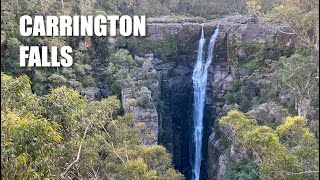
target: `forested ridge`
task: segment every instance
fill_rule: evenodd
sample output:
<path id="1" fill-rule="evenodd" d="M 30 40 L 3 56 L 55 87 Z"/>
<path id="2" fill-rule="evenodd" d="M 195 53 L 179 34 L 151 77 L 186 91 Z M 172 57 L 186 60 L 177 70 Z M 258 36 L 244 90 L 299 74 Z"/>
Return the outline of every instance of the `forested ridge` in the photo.
<path id="1" fill-rule="evenodd" d="M 169 37 L 161 41 L 119 37 L 112 39 L 101 37 L 22 37 L 19 33 L 19 17 L 23 15 L 124 15 L 144 15 L 155 18 L 166 16 L 177 19 L 201 17 L 211 20 L 239 14 L 262 19 L 279 33 L 293 37 L 294 47 L 272 47 L 258 43 L 228 44 L 228 57 L 233 67 L 243 70 L 246 74 L 234 79 L 234 85 L 220 100 L 228 107 L 226 112 L 221 112 L 212 127 L 219 136 L 219 144 L 224 147 L 220 155 L 227 159 L 223 179 L 291 179 L 319 179 L 319 87 L 319 0 L 2 0 L 1 5 L 1 179 L 124 179 L 142 180 L 149 179 L 178 180 L 186 179 L 186 175 L 177 170 L 172 159 L 174 146 L 159 124 L 158 145 L 146 145 L 149 141 L 154 143 L 154 138 L 146 131 L 144 122 L 135 122 L 136 107 L 146 110 L 154 109 L 159 113 L 170 107 L 154 89 L 159 75 L 153 66 L 155 60 L 169 64 L 176 59 L 180 52 L 194 52 L 190 49 L 178 49 L 180 39 Z M 33 46 L 70 46 L 74 49 L 73 54 L 74 64 L 68 68 L 19 68 L 19 49 L 20 45 Z M 256 87 L 253 82 L 257 74 L 261 77 L 259 83 L 269 77 L 267 86 Z M 276 114 L 271 119 L 265 108 L 274 104 Z M 127 90 L 134 98 L 124 102 L 124 94 Z M 167 69 L 166 64 L 156 69 Z M 222 166 L 217 158 L 216 166 Z M 166 124 L 165 118 L 159 123 Z"/>

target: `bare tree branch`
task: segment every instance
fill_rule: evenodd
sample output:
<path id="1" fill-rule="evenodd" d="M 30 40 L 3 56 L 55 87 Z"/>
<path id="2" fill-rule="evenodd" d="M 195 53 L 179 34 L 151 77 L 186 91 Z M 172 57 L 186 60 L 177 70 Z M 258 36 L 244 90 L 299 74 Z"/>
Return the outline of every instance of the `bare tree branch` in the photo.
<path id="1" fill-rule="evenodd" d="M 55 179 L 58 180 L 59 180 L 65 176 L 74 164 L 75 164 L 79 161 L 82 147 L 85 137 L 86 139 L 87 132 L 89 128 L 89 125 L 88 125 L 85 130 L 84 134 L 79 147 L 78 150 L 77 156 L 75 160 L 71 163 L 68 166 L 63 173 L 59 175 L 60 176 Z"/>

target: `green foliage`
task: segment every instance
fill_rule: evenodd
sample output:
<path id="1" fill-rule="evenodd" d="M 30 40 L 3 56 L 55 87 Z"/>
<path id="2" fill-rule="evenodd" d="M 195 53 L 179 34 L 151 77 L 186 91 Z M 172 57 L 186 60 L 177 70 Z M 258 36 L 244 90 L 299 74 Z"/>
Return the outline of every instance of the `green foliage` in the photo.
<path id="1" fill-rule="evenodd" d="M 167 152 L 165 148 L 161 146 L 155 146 L 151 147 L 141 147 L 139 153 L 139 157 L 133 160 L 127 161 L 120 173 L 119 179 L 126 179 L 130 178 L 137 179 L 158 179 L 163 180 L 167 179 L 174 180 L 182 180 L 185 178 L 181 174 L 174 170 L 171 166 L 171 156 Z"/>
<path id="2" fill-rule="evenodd" d="M 248 119 L 243 113 L 236 111 L 230 111 L 227 115 L 221 118 L 219 124 L 225 126 L 230 126 L 233 130 L 236 136 L 235 138 L 236 142 L 248 149 L 259 167 L 259 176 L 264 179 L 314 179 L 318 177 L 319 165 L 319 157 L 318 159 L 319 148 L 317 141 L 306 126 L 308 122 L 304 118 L 299 116 L 295 117 L 289 117 L 279 126 L 274 131 L 272 128 L 265 126 L 259 126 L 256 124 L 256 120 Z"/>
<path id="3" fill-rule="evenodd" d="M 148 180 L 157 179 L 157 173 L 154 171 L 149 171 L 147 166 L 142 158 L 137 158 L 139 159 L 130 160 L 125 164 L 122 171 L 121 172 L 122 177 L 118 179 L 131 179 L 140 180 L 144 179 Z"/>
<path id="4" fill-rule="evenodd" d="M 177 43 L 176 39 L 172 36 L 171 38 L 170 36 L 162 40 L 149 40 L 141 38 L 132 38 L 128 40 L 128 49 L 133 52 L 133 53 L 141 56 L 148 53 L 151 51 L 156 55 L 161 57 L 161 59 L 166 60 L 167 60 L 169 56 L 174 54 L 177 50 Z"/>
<path id="5" fill-rule="evenodd" d="M 93 70 L 98 70 L 93 66 L 96 64 L 100 64 L 95 61 L 95 56 L 94 51 L 90 50 L 91 49 L 80 51 L 78 49 L 78 43 L 81 39 L 81 37 L 23 37 L 19 35 L 19 17 L 26 14 L 33 15 L 56 15 L 58 16 L 62 14 L 71 16 L 85 11 L 87 13 L 91 12 L 93 7 L 93 1 L 87 0 L 82 0 L 78 3 L 72 0 L 67 2 L 50 0 L 41 1 L 35 0 L 20 0 L 16 1 L 8 0 L 3 0 L 1 8 L 1 37 L 3 37 L 1 44 L 2 55 L 1 60 L 1 71 L 7 74 L 18 76 L 24 74 L 28 74 L 28 75 L 32 81 L 32 89 L 39 95 L 48 94 L 50 89 L 65 85 L 71 87 L 75 88 L 67 82 L 81 81 L 86 74 L 92 74 Z M 45 68 L 39 69 L 21 68 L 19 65 L 19 45 L 34 46 L 58 46 L 58 48 L 64 46 L 70 46 L 75 50 L 73 55 L 75 64 L 66 71 L 60 73 L 60 70 L 65 68 Z M 85 81 L 86 85 L 91 84 L 92 82 Z M 82 83 L 77 88 L 82 88 Z"/>
<path id="6" fill-rule="evenodd" d="M 9 112 L 8 114 L 1 113 L 1 165 L 1 177 L 5 179 L 34 179 L 53 178 L 58 169 L 55 165 L 60 156 L 61 136 L 56 132 L 57 126 L 49 122 L 45 119 L 39 119 L 31 114 L 24 116 L 19 116 L 18 114 Z"/>
<path id="7" fill-rule="evenodd" d="M 39 97 L 32 93 L 29 78 L 22 76 L 17 79 L 2 73 L 1 79 L 2 95 L 1 104 L 2 108 L 1 115 L 1 159 L 2 163 L 1 167 L 2 179 L 53 179 L 65 171 L 65 167 L 75 160 L 81 145 L 80 158 L 63 177 L 73 180 L 73 178 L 84 179 L 96 178 L 101 179 L 160 179 L 183 180 L 184 176 L 174 170 L 171 161 L 171 157 L 164 147 L 160 146 L 147 147 L 143 145 L 139 133 L 139 125 L 134 122 L 132 114 L 119 115 L 121 105 L 120 101 L 114 96 L 98 101 L 89 102 L 80 96 L 78 92 L 64 86 L 54 89 L 47 95 Z M 89 132 L 84 136 L 85 129 Z"/>
<path id="8" fill-rule="evenodd" d="M 244 114 L 240 112 L 235 110 L 232 110 L 228 112 L 227 116 L 222 117 L 219 122 L 220 125 L 228 125 L 232 127 L 235 131 L 237 135 L 239 141 L 240 143 L 243 138 L 243 137 L 245 134 L 246 133 L 253 130 L 253 127 L 257 124 L 256 120 L 250 119 L 247 118 Z"/>
<path id="9" fill-rule="evenodd" d="M 296 35 L 299 40 L 298 44 L 303 46 L 307 46 L 311 47 L 319 52 L 319 23 L 318 19 L 319 13 L 319 0 L 284 0 L 276 2 L 271 3 L 271 8 L 265 11 L 261 11 L 261 5 L 263 4 L 261 0 L 251 0 L 247 3 L 249 12 L 252 14 L 265 17 L 274 22 L 278 22 L 285 23 L 288 27 L 284 29 L 277 29 L 281 32 L 287 34 L 292 34 Z"/>
<path id="10" fill-rule="evenodd" d="M 290 1 L 286 0 L 282 3 L 277 5 L 273 9 L 268 15 L 271 19 L 274 19 L 286 22 L 289 24 L 292 30 L 290 33 L 295 32 L 293 33 L 298 33 L 298 37 L 300 38 L 303 45 L 307 45 L 312 46 L 316 49 L 319 50 L 317 43 L 319 43 L 319 22 L 317 21 L 319 14 L 319 1 L 311 1 L 307 0 L 303 2 L 296 0 Z M 313 33 L 307 33 L 311 31 Z"/>
<path id="11" fill-rule="evenodd" d="M 155 146 L 151 147 L 142 147 L 140 150 L 141 155 L 140 155 L 144 160 L 147 165 L 153 169 L 157 169 L 158 173 L 159 172 L 158 176 L 164 178 L 166 178 L 162 176 L 166 173 L 167 170 L 171 168 L 171 156 L 164 147 L 160 146 Z"/>
<path id="12" fill-rule="evenodd" d="M 20 66 L 20 60 L 19 62 L 20 56 L 19 57 L 20 51 L 20 46 L 24 45 L 16 38 L 8 38 L 7 42 L 6 43 L 7 47 L 6 48 L 7 51 L 5 51 L 4 57 L 1 57 L 1 69 L 10 70 L 10 73 L 16 75 L 20 75 L 26 70 L 22 68 Z M 3 48 L 5 48 L 4 46 Z"/>
<path id="13" fill-rule="evenodd" d="M 274 47 L 268 46 L 264 44 L 258 43 L 239 43 L 241 44 L 231 42 L 229 45 L 229 56 L 233 64 L 242 72 L 240 77 L 236 77 L 234 89 L 227 93 L 224 98 L 229 105 L 235 103 L 239 105 L 241 111 L 246 112 L 254 106 L 265 102 L 272 101 L 279 101 L 279 94 L 283 93 L 282 88 L 278 85 L 280 84 L 278 76 L 278 72 L 283 66 L 278 63 L 283 58 L 287 58 L 292 56 L 295 50 L 291 48 L 283 47 Z M 285 106 L 287 107 L 291 107 L 290 103 Z M 310 56 L 310 52 L 306 52 L 306 57 L 308 53 Z"/>
<path id="14" fill-rule="evenodd" d="M 258 180 L 260 179 L 257 173 L 259 170 L 258 166 L 254 162 L 250 162 L 249 160 L 244 159 L 237 163 L 230 163 L 230 164 L 227 169 L 227 171 L 226 178 L 229 180 Z"/>
<path id="15" fill-rule="evenodd" d="M 297 156 L 298 156 L 300 161 L 308 161 L 310 167 L 317 167 L 319 162 L 318 151 L 318 141 L 314 138 L 312 133 L 311 133 L 309 128 L 307 128 L 307 120 L 300 116 L 296 116 L 298 117 L 290 117 L 286 118 L 282 125 L 278 126 L 276 130 L 277 133 L 280 138 L 280 141 L 284 143 L 287 147 L 288 148 L 292 148 L 294 149 L 293 153 Z M 298 147 L 300 148 L 295 148 Z"/>
<path id="16" fill-rule="evenodd" d="M 120 101 L 113 97 L 96 102 L 88 102 L 85 98 L 81 98 L 78 92 L 64 86 L 70 86 L 78 89 L 89 86 L 95 86 L 96 77 L 107 81 L 116 95 L 120 95 L 122 89 L 133 86 L 132 90 L 136 99 L 135 104 L 144 107 L 152 106 L 151 87 L 157 74 L 152 69 L 142 70 L 141 65 L 134 60 L 128 51 L 122 49 L 111 55 L 125 41 L 121 38 L 111 50 L 106 38 L 93 37 L 93 44 L 101 48 L 96 52 L 91 48 L 74 51 L 74 66 L 69 68 L 27 69 L 19 68 L 19 45 L 34 45 L 60 46 L 69 45 L 76 49 L 80 38 L 42 37 L 20 37 L 18 31 L 19 17 L 24 14 L 37 15 L 54 15 L 123 14 L 155 16 L 169 15 L 182 16 L 201 16 L 209 18 L 237 12 L 244 12 L 246 0 L 229 1 L 209 0 L 150 0 L 136 1 L 112 0 L 46 1 L 32 0 L 3 0 L 1 4 L 1 71 L 11 75 L 29 74 L 32 84 L 26 75 L 15 78 L 2 74 L 1 79 L 1 124 L 2 170 L 4 179 L 37 179 L 52 178 L 62 172 L 68 163 L 74 160 L 81 142 L 84 130 L 88 126 L 90 131 L 84 140 L 80 161 L 66 174 L 67 178 L 90 179 L 183 179 L 183 176 L 172 168 L 170 156 L 162 146 L 150 147 L 142 147 L 138 128 L 134 122 L 132 114 L 120 115 Z M 255 120 L 249 120 L 242 114 L 233 112 L 221 121 L 230 125 L 236 130 L 237 139 L 243 146 L 250 147 L 253 154 L 258 157 L 259 171 L 262 178 L 285 179 L 313 179 L 318 176 L 317 171 L 318 159 L 314 158 L 318 150 L 315 139 L 306 127 L 306 120 L 300 117 L 289 117 L 275 130 L 265 126 L 257 126 Z M 257 43 L 230 46 L 231 59 L 250 74 L 256 69 L 268 71 L 271 69 L 265 63 L 266 59 L 277 60 L 279 56 L 284 56 L 277 71 L 280 75 L 281 92 L 295 100 L 308 99 L 316 107 L 319 102 L 319 94 L 316 87 L 319 83 L 317 54 L 299 52 L 290 57 L 293 51 L 276 47 L 270 47 Z M 318 1 L 285 0 L 280 2 L 276 1 L 259 0 L 259 1 L 246 4 L 250 14 L 261 15 L 265 13 L 274 21 L 286 22 L 301 41 L 299 45 L 310 46 L 317 51 L 319 26 L 318 21 Z M 128 39 L 127 48 L 139 56 L 151 51 L 164 60 L 177 53 L 177 42 L 174 36 L 158 41 L 134 38 Z M 264 100 L 264 91 L 253 86 L 247 78 L 237 81 L 236 89 L 225 96 L 227 103 L 239 103 L 241 111 L 247 111 L 254 105 Z M 234 175 L 241 179 L 254 177 L 249 169 L 256 166 L 250 162 L 235 166 Z M 148 66 L 152 64 L 145 59 L 141 60 Z M 32 90 L 39 95 L 46 95 L 41 97 L 33 94 Z M 188 47 L 180 51 L 191 51 Z M 105 73 L 100 77 L 101 72 Z"/>
<path id="17" fill-rule="evenodd" d="M 48 117 L 52 122 L 56 122 L 62 127 L 63 133 L 64 138 L 70 138 L 71 134 L 70 133 L 74 132 L 77 127 L 77 120 L 81 114 L 84 104 L 88 101 L 85 99 L 81 98 L 78 92 L 67 88 L 67 87 L 64 86 L 56 89 L 53 89 L 50 94 L 46 95 L 42 100 L 42 104 L 45 109 L 44 114 L 44 116 Z"/>
<path id="18" fill-rule="evenodd" d="M 264 44 L 258 42 L 246 43 L 234 43 L 232 42 L 229 44 L 230 48 L 229 55 L 231 58 L 232 62 L 240 67 L 245 68 L 248 72 L 249 75 L 253 73 L 255 69 L 256 70 L 263 70 L 269 68 L 271 68 L 266 63 L 265 61 L 269 59 L 272 60 L 276 61 L 280 58 L 279 57 L 283 56 L 287 57 L 293 54 L 293 49 L 288 47 L 280 47 L 268 46 Z"/>
<path id="19" fill-rule="evenodd" d="M 18 23 L 16 20 L 17 17 L 16 14 L 11 11 L 9 10 L 11 9 L 4 10 L 7 3 L 3 3 L 4 6 L 1 9 L 1 35 L 3 35 L 3 37 L 10 37 L 15 38 L 18 34 L 19 30 L 18 32 L 19 26 L 18 28 Z M 2 37 L 1 40 L 2 42 Z"/>
<path id="20" fill-rule="evenodd" d="M 124 49 L 121 49 L 116 52 L 116 53 L 111 55 L 107 62 L 112 63 L 114 64 L 116 68 L 125 67 L 129 68 L 133 68 L 136 64 L 132 56 L 128 51 Z"/>
<path id="21" fill-rule="evenodd" d="M 315 107 L 319 107 L 320 104 L 319 99 L 319 94 L 318 92 L 313 100 L 312 98 L 311 105 L 311 106 Z"/>
<path id="22" fill-rule="evenodd" d="M 92 133 L 87 137 L 83 149 L 83 155 L 78 167 L 81 167 L 81 171 L 77 170 L 73 171 L 78 177 L 87 178 L 93 177 L 86 172 L 94 173 L 98 173 L 97 176 L 104 178 L 127 179 L 131 178 L 136 179 L 166 179 L 170 176 L 165 176 L 169 174 L 175 180 L 182 180 L 184 179 L 182 175 L 172 169 L 171 161 L 171 157 L 163 146 L 158 146 L 148 147 L 140 145 L 141 141 L 139 135 L 139 129 L 135 127 L 132 114 L 128 114 L 124 116 L 115 118 L 115 113 L 120 107 L 120 101 L 113 96 L 98 102 L 90 102 L 85 109 L 84 119 L 87 123 L 85 124 L 91 124 L 90 128 Z M 99 168 L 99 172 L 94 171 Z M 70 173 L 69 177 L 72 177 L 72 173 Z M 76 146 L 71 144 L 70 147 Z"/>
<path id="23" fill-rule="evenodd" d="M 29 78 L 26 76 L 20 76 L 18 79 L 1 73 L 1 155 L 1 166 L 2 178 L 7 179 L 41 179 L 46 177 L 51 178 L 57 173 L 59 169 L 56 164 L 59 159 L 62 145 L 60 143 L 62 139 L 58 131 L 59 129 L 56 123 L 51 123 L 46 119 L 40 116 L 43 110 L 38 97 L 32 93 Z"/>
<path id="24" fill-rule="evenodd" d="M 255 71 L 254 70 L 258 69 L 257 60 L 255 59 L 252 60 L 247 62 L 241 65 L 241 67 L 245 68 L 246 69 L 251 73 Z"/>
<path id="25" fill-rule="evenodd" d="M 173 14 L 195 16 L 200 16 L 212 18 L 213 16 L 227 14 L 235 12 L 243 12 L 245 5 L 245 0 L 229 1 L 223 1 L 223 2 L 216 0 L 211 1 L 205 0 L 194 1 L 190 0 L 165 0 L 163 1 L 159 0 L 127 1 L 118 1 L 110 0 L 106 1 L 98 0 L 96 4 L 101 7 L 107 12 L 109 12 L 136 15 L 161 16 Z M 216 11 L 212 11 L 213 8 Z"/>
<path id="26" fill-rule="evenodd" d="M 172 168 L 168 169 L 165 173 L 165 174 L 161 175 L 161 177 L 159 177 L 159 179 L 164 180 L 183 180 L 186 178 L 183 175 Z"/>
<path id="27" fill-rule="evenodd" d="M 130 54 L 128 50 L 121 49 L 118 51 L 109 58 L 108 57 L 107 61 L 109 64 L 105 73 L 105 77 L 108 83 L 111 84 L 112 91 L 118 95 L 120 94 L 122 89 L 128 87 L 129 87 L 131 79 L 131 69 L 135 67 L 136 64 L 134 60 Z"/>
<path id="28" fill-rule="evenodd" d="M 82 81 L 82 83 L 83 87 L 94 86 L 96 85 L 95 80 L 93 77 L 89 76 L 85 77 Z"/>
<path id="29" fill-rule="evenodd" d="M 310 100 L 314 100 L 318 98 L 318 93 L 317 89 L 319 84 L 319 66 L 318 55 L 310 54 L 297 54 L 297 53 L 287 58 L 285 57 L 280 58 L 280 64 L 278 70 L 281 77 L 280 81 L 283 92 L 287 94 L 291 99 L 300 103 L 305 99 Z"/>
<path id="30" fill-rule="evenodd" d="M 52 83 L 52 87 L 56 87 L 61 86 L 65 84 L 66 84 L 67 80 L 64 76 L 57 74 L 52 74 L 52 75 L 48 77 L 48 81 Z"/>
<path id="31" fill-rule="evenodd" d="M 1 74 L 1 112 L 5 112 L 3 113 L 9 112 L 13 110 L 20 113 L 20 114 L 25 115 L 31 112 L 36 115 L 40 114 L 42 110 L 40 106 L 39 98 L 34 95 L 31 90 L 30 81 L 28 77 L 24 75 L 17 78 L 14 78 L 10 76 L 3 74 Z"/>
<path id="32" fill-rule="evenodd" d="M 248 77 L 244 78 L 235 80 L 235 85 L 233 90 L 226 93 L 224 97 L 225 100 L 227 104 L 234 104 L 234 103 L 238 104 L 241 111 L 246 112 L 252 108 L 255 104 L 261 103 L 266 94 L 260 94 L 261 89 L 259 89 L 252 83 Z"/>
<path id="33" fill-rule="evenodd" d="M 284 146 L 279 143 L 279 138 L 273 129 L 267 126 L 259 126 L 248 132 L 244 132 L 246 133 L 243 137 L 243 144 L 248 147 L 250 148 L 254 148 L 258 149 L 258 151 L 265 153 L 267 153 L 267 155 L 274 156 L 277 154 L 275 153 L 281 152 L 281 154 L 284 149 Z"/>
<path id="34" fill-rule="evenodd" d="M 231 59 L 234 64 L 240 64 L 238 65 L 244 64 L 249 61 L 254 60 L 258 60 L 257 55 L 257 54 L 261 54 L 263 53 L 259 53 L 263 48 L 266 45 L 259 43 L 240 43 L 230 42 L 229 45 L 230 48 L 229 55 L 231 58 Z"/>

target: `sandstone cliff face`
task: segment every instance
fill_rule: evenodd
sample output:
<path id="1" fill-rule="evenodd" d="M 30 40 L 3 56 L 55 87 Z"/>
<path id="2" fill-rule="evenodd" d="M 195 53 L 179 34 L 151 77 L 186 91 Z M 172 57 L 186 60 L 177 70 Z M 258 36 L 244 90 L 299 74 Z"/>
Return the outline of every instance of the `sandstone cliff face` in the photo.
<path id="1" fill-rule="evenodd" d="M 275 30 L 277 25 L 271 26 L 259 19 L 252 17 L 234 16 L 214 21 L 220 21 L 221 27 L 220 40 L 220 48 L 223 47 L 221 44 L 227 44 L 225 48 L 216 50 L 218 52 L 213 65 L 213 70 L 210 76 L 211 87 L 210 86 L 213 99 L 213 103 L 211 107 L 215 115 L 215 120 L 214 125 L 216 133 L 211 134 L 208 141 L 207 168 L 207 179 L 215 179 L 222 180 L 226 179 L 226 173 L 228 162 L 238 162 L 243 158 L 247 156 L 245 149 L 235 143 L 233 143 L 234 135 L 233 131 L 227 127 L 220 127 L 218 124 L 218 119 L 230 109 L 239 109 L 238 105 L 231 107 L 225 105 L 224 98 L 228 91 L 232 90 L 234 88 L 235 80 L 240 79 L 246 75 L 246 70 L 235 65 L 232 61 L 235 55 L 238 58 L 248 58 L 255 55 L 250 52 L 250 48 L 245 48 L 237 45 L 242 44 L 264 44 L 267 46 L 292 47 L 294 46 L 295 37 L 282 34 Z M 266 118 L 271 118 L 275 124 L 279 122 L 283 116 L 287 116 L 288 112 L 282 109 L 273 103 L 264 104 L 257 107 L 249 113 L 252 117 L 257 118 L 260 116 L 261 121 L 266 121 Z M 250 79 L 251 83 L 258 88 L 270 85 L 270 81 L 265 77 L 254 75 Z M 221 134 L 226 137 L 231 144 L 228 151 L 225 142 L 221 142 Z M 214 24 L 214 22 L 210 22 L 207 24 Z M 265 116 L 265 118 L 261 118 L 261 116 Z"/>
<path id="2" fill-rule="evenodd" d="M 159 99 L 160 93 L 160 74 L 154 68 L 154 64 L 155 60 L 152 54 L 148 54 L 143 58 L 136 56 L 134 59 L 137 65 L 132 71 L 133 77 L 132 75 L 131 85 L 127 88 L 122 89 L 121 94 L 122 106 L 125 113 L 132 113 L 134 116 L 134 121 L 136 122 L 136 126 L 139 126 L 141 129 L 142 144 L 150 146 L 158 144 L 159 119 L 156 104 L 156 100 Z"/>
<path id="3" fill-rule="evenodd" d="M 237 15 L 209 21 L 201 18 L 175 18 L 165 17 L 148 19 L 147 38 L 137 38 L 131 37 L 126 40 L 126 46 L 136 57 L 136 61 L 141 55 L 150 58 L 152 63 L 151 68 L 158 74 L 157 83 L 144 89 L 150 106 L 146 107 L 142 105 L 132 105 L 139 97 L 139 89 L 134 91 L 127 89 L 122 89 L 122 102 L 125 112 L 134 113 L 137 124 L 143 123 L 144 127 L 142 132 L 146 145 L 153 145 L 157 143 L 163 144 L 173 155 L 174 164 L 177 169 L 188 175 L 191 169 L 190 160 L 190 147 L 192 127 L 193 103 L 192 73 L 197 53 L 198 41 L 202 23 L 204 27 L 206 39 L 209 39 L 218 24 L 220 24 L 220 31 L 216 45 L 213 62 L 209 69 L 207 93 L 204 122 L 204 137 L 202 171 L 203 176 L 207 179 L 224 179 L 228 160 L 238 161 L 245 156 L 245 151 L 235 144 L 231 146 L 231 156 L 224 153 L 227 147 L 220 137 L 220 133 L 229 134 L 232 138 L 232 130 L 217 126 L 217 120 L 229 109 L 238 108 L 238 104 L 233 107 L 226 106 L 224 100 L 226 93 L 234 89 L 236 79 L 246 75 L 246 69 L 236 67 L 232 61 L 234 57 L 243 58 L 254 56 L 250 49 L 240 45 L 255 43 L 270 46 L 294 47 L 295 37 L 282 34 L 276 30 L 278 25 L 270 25 L 262 20 L 255 17 Z M 279 114 L 286 114 L 286 112 L 277 111 L 275 106 L 269 104 L 258 107 L 249 114 L 254 115 L 265 109 L 267 114 L 274 118 L 276 123 Z M 268 85 L 267 79 L 258 77 L 252 80 L 258 86 Z M 142 69 L 150 67 L 143 64 Z M 146 140 L 153 136 L 153 140 Z"/>
<path id="4" fill-rule="evenodd" d="M 156 108 L 153 102 L 152 103 L 151 92 L 147 87 L 143 87 L 139 90 L 134 90 L 130 88 L 123 89 L 121 95 L 122 93 L 122 105 L 125 113 L 133 113 L 136 124 L 138 126 L 141 128 L 141 134 L 142 140 L 144 145 L 157 145 L 158 125 L 158 116 Z M 137 103 L 137 100 L 139 100 L 139 95 L 141 91 L 145 91 L 144 95 L 146 99 L 145 103 L 149 103 L 149 105 Z"/>

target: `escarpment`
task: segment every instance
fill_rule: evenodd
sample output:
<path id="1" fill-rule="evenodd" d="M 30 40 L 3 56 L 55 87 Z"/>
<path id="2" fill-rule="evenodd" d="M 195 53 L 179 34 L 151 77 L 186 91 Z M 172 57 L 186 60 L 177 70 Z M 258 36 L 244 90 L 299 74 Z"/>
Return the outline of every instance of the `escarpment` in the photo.
<path id="1" fill-rule="evenodd" d="M 156 97 L 149 96 L 149 101 L 152 105 L 148 108 L 137 107 L 132 111 L 136 116 L 136 121 L 145 123 L 147 127 L 157 140 L 152 143 L 163 144 L 173 156 L 173 161 L 176 168 L 188 177 L 190 176 L 191 166 L 190 158 L 191 124 L 193 116 L 193 104 L 192 71 L 196 61 L 197 49 L 201 26 L 203 24 L 205 31 L 205 36 L 208 40 L 215 28 L 219 24 L 220 30 L 215 47 L 213 61 L 208 69 L 208 75 L 207 92 L 205 102 L 203 148 L 203 157 L 201 169 L 201 177 L 209 179 L 224 179 L 226 156 L 224 152 L 227 146 L 220 136 L 222 132 L 216 122 L 230 107 L 226 102 L 229 94 L 236 89 L 240 80 L 249 77 L 254 80 L 253 67 L 245 64 L 260 54 L 262 49 L 266 59 L 284 55 L 294 48 L 296 37 L 279 32 L 276 24 L 271 25 L 258 18 L 249 16 L 236 15 L 212 20 L 207 20 L 200 18 L 184 18 L 178 19 L 169 17 L 153 18 L 148 19 L 147 37 L 141 38 L 131 37 L 126 39 L 124 47 L 132 53 L 137 61 L 141 58 L 149 58 L 153 70 L 157 75 L 157 83 L 152 86 L 157 90 Z M 257 88 L 262 88 L 269 85 L 268 77 L 258 76 Z M 122 92 L 122 103 L 128 102 L 127 89 Z M 151 87 L 145 87 L 152 93 Z M 234 152 L 241 151 L 234 147 Z M 234 104 L 236 108 L 243 105 Z M 266 76 L 272 77 L 272 73 Z"/>
<path id="2" fill-rule="evenodd" d="M 231 156 L 227 156 L 226 151 L 230 146 L 224 136 L 232 134 L 230 130 L 222 128 L 218 125 L 218 119 L 231 109 L 239 109 L 246 112 L 252 109 L 256 99 L 261 99 L 261 109 L 268 109 L 279 114 L 277 110 L 278 106 L 262 105 L 268 101 L 261 98 L 271 85 L 277 74 L 272 71 L 272 61 L 282 56 L 290 55 L 295 47 L 297 39 L 294 35 L 283 34 L 277 30 L 281 25 L 269 24 L 262 19 L 250 16 L 235 15 L 212 20 L 206 20 L 202 18 L 174 18 L 170 17 L 148 18 L 147 37 L 136 37 L 120 38 L 107 37 L 107 53 L 112 53 L 119 49 L 127 49 L 133 57 L 133 64 L 126 73 L 130 78 L 130 84 L 122 85 L 121 94 L 122 107 L 125 113 L 133 113 L 136 125 L 141 127 L 142 144 L 149 145 L 163 144 L 172 155 L 175 167 L 190 179 L 191 173 L 191 159 L 192 149 L 190 149 L 192 138 L 193 102 L 192 72 L 196 61 L 198 42 L 200 36 L 201 24 L 204 28 L 205 36 L 207 42 L 218 24 L 220 29 L 214 49 L 214 56 L 211 64 L 208 69 L 208 79 L 206 93 L 203 123 L 204 127 L 201 169 L 201 178 L 206 179 L 225 179 L 227 163 L 231 159 L 237 161 L 245 156 L 244 150 L 235 144 L 231 146 Z M 92 100 L 112 95 L 112 85 L 104 81 L 98 81 L 95 86 L 85 88 L 81 92 Z M 102 47 L 101 39 L 95 38 L 91 44 L 91 48 Z M 96 75 L 102 79 L 106 78 L 104 74 L 105 70 L 101 69 Z M 248 114 L 258 114 L 262 111 L 257 109 Z M 106 52 L 97 52 L 102 56 Z M 276 117 L 271 113 L 270 117 Z"/>

